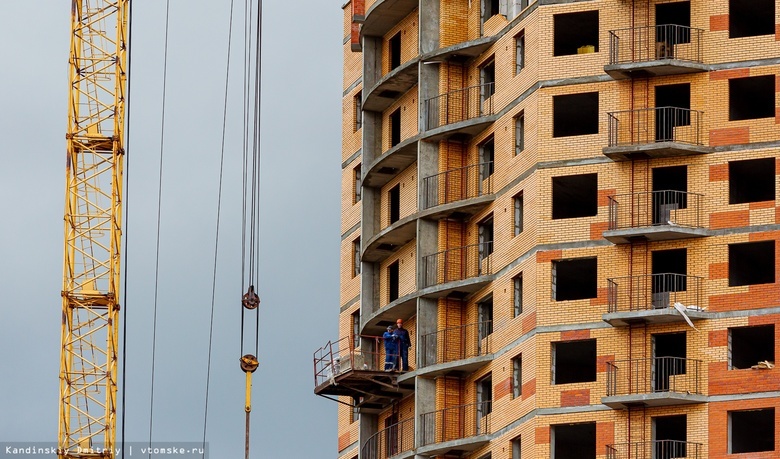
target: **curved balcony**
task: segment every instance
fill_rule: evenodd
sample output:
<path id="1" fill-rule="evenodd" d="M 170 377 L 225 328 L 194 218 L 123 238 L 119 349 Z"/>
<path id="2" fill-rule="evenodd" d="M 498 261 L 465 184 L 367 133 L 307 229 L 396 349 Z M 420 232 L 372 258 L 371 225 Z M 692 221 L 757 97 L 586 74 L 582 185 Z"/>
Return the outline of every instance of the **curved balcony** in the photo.
<path id="1" fill-rule="evenodd" d="M 607 362 L 607 396 L 602 399 L 602 403 L 616 409 L 622 409 L 632 406 L 668 406 L 706 402 L 706 396 L 701 393 L 701 361 L 677 357 L 655 357 L 649 358 Z"/>
<path id="2" fill-rule="evenodd" d="M 380 187 L 384 185 L 406 168 L 417 160 L 419 135 L 406 139 L 385 152 L 373 161 L 367 168 L 363 183 L 364 186 L 375 187 Z"/>
<path id="3" fill-rule="evenodd" d="M 461 326 L 445 328 L 431 333 L 420 336 L 421 361 L 420 366 L 422 371 L 427 377 L 436 376 L 453 371 L 472 372 L 487 364 L 492 358 L 493 321 L 483 321 Z"/>
<path id="4" fill-rule="evenodd" d="M 672 24 L 629 28 L 610 31 L 610 60 L 603 70 L 615 79 L 640 78 L 707 71 L 708 67 L 703 63 L 702 42 L 704 30 Z"/>
<path id="5" fill-rule="evenodd" d="M 606 239 L 616 244 L 623 244 L 638 240 L 647 241 L 659 241 L 708 236 L 709 232 L 703 225 L 702 205 L 705 197 L 701 194 L 672 190 L 662 190 L 658 191 L 633 193 L 609 196 L 609 227 L 603 234 Z"/>
<path id="6" fill-rule="evenodd" d="M 361 453 L 360 457 L 364 459 L 388 459 L 392 458 L 397 459 L 414 456 L 414 418 L 410 418 L 387 427 L 368 438 L 361 448 Z"/>
<path id="7" fill-rule="evenodd" d="M 673 440 L 655 440 L 649 441 L 606 445 L 606 459 L 671 459 L 675 458 L 698 459 L 702 459 L 704 452 L 702 444 L 692 442 Z"/>
<path id="8" fill-rule="evenodd" d="M 422 182 L 422 210 L 453 204 L 435 213 L 426 215 L 432 218 L 446 218 L 457 212 L 459 217 L 467 217 L 477 213 L 493 200 L 493 175 L 488 173 L 492 166 L 492 161 L 449 170 L 424 178 Z M 490 199 L 475 199 L 489 195 Z"/>
<path id="9" fill-rule="evenodd" d="M 476 291 L 489 281 L 488 276 L 492 275 L 492 264 L 491 260 L 492 242 L 486 242 L 450 249 L 422 257 L 421 289 L 447 284 L 454 284 L 448 288 L 438 289 L 433 293 L 433 297 L 444 296 L 456 290 L 465 293 L 470 293 Z M 461 282 L 472 280 L 475 282 Z"/>
<path id="10" fill-rule="evenodd" d="M 711 149 L 703 145 L 703 112 L 677 107 L 656 107 L 652 108 L 608 112 L 608 146 L 603 149 L 603 154 L 615 161 L 625 160 L 659 158 L 700 154 L 707 153 Z"/>
<path id="11" fill-rule="evenodd" d="M 370 410 L 380 410 L 410 392 L 413 388 L 404 388 L 398 384 L 397 373 L 384 371 L 384 359 L 382 338 L 378 336 L 361 335 L 362 341 L 361 347 L 354 349 L 352 337 L 346 337 L 334 342 L 329 342 L 314 353 L 314 394 L 329 398 L 343 396 L 358 398 L 362 396 L 361 409 Z"/>
<path id="12" fill-rule="evenodd" d="M 379 334 L 384 332 L 387 326 L 395 324 L 398 318 L 408 319 L 416 314 L 417 299 L 420 295 L 419 291 L 414 291 L 376 310 L 367 317 L 362 327 L 361 333 L 369 334 L 374 333 Z"/>
<path id="13" fill-rule="evenodd" d="M 490 435 L 492 403 L 488 401 L 451 407 L 423 414 L 420 417 L 421 427 L 420 432 L 422 436 L 417 453 L 433 456 L 438 455 L 445 455 L 451 451 L 457 451 L 459 455 L 463 453 L 475 450 L 487 443 Z"/>
<path id="14" fill-rule="evenodd" d="M 417 84 L 419 71 L 418 66 L 420 59 L 418 56 L 402 64 L 381 78 L 373 87 L 369 89 L 364 98 L 362 109 L 379 112 L 383 111 L 405 93 Z"/>
<path id="15" fill-rule="evenodd" d="M 369 240 L 364 250 L 361 258 L 363 262 L 375 263 L 384 260 L 406 244 L 413 240 L 416 235 L 416 227 L 417 215 L 413 214 L 402 219 L 383 229 Z"/>
<path id="16" fill-rule="evenodd" d="M 469 136 L 473 136 L 484 130 L 488 125 L 496 120 L 492 95 L 495 90 L 494 83 L 487 83 L 453 91 L 430 98 L 425 101 L 425 112 L 426 128 L 425 139 L 429 141 L 437 141 L 457 134 Z"/>
<path id="17" fill-rule="evenodd" d="M 603 320 L 614 326 L 627 326 L 638 323 L 667 323 L 708 318 L 706 313 L 700 308 L 703 297 L 703 278 L 681 274 L 661 273 L 608 279 L 608 313 L 603 316 Z M 681 306 L 679 311 L 675 306 L 678 302 Z"/>
<path id="18" fill-rule="evenodd" d="M 364 21 L 361 28 L 361 35 L 368 36 L 383 36 L 393 27 L 404 18 L 410 14 L 419 4 L 419 0 L 376 0 L 366 13 Z"/>
<path id="19" fill-rule="evenodd" d="M 472 40 L 460 43 L 444 48 L 437 49 L 422 56 L 423 62 L 442 62 L 450 60 L 463 61 L 479 56 L 498 40 L 501 34 L 497 34 L 492 36 L 482 37 Z"/>

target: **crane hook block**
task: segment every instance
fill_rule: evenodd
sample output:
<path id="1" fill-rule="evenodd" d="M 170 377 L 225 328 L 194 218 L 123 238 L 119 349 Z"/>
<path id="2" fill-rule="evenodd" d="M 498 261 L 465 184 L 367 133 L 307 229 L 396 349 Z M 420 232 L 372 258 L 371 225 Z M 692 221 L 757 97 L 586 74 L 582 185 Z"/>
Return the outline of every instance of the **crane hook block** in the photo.
<path id="1" fill-rule="evenodd" d="M 242 298 L 242 303 L 244 307 L 251 310 L 256 309 L 259 305 L 260 301 L 259 296 L 255 293 L 253 285 L 250 285 L 247 291 Z"/>
<path id="2" fill-rule="evenodd" d="M 250 373 L 255 372 L 259 365 L 259 362 L 255 356 L 251 354 L 245 354 L 240 360 L 241 369 L 245 372 Z"/>

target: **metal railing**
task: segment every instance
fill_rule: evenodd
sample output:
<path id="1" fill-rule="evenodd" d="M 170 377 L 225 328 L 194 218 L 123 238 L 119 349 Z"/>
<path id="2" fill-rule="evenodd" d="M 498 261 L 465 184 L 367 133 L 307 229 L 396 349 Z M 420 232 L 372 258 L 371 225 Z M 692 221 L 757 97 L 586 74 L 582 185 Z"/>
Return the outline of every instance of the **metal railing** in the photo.
<path id="1" fill-rule="evenodd" d="M 428 287 L 444 283 L 492 274 L 491 257 L 493 241 L 450 249 L 430 255 L 424 256 L 422 260 L 422 288 Z"/>
<path id="2" fill-rule="evenodd" d="M 667 392 L 690 394 L 701 394 L 701 361 L 677 357 L 654 357 L 648 358 L 607 362 L 607 396 L 620 396 Z"/>
<path id="3" fill-rule="evenodd" d="M 702 44 L 703 30 L 679 25 L 667 25 L 647 26 L 622 29 L 610 31 L 610 65 L 633 63 L 670 59 L 674 59 L 702 63 Z"/>
<path id="4" fill-rule="evenodd" d="M 422 208 L 427 209 L 432 207 L 477 197 L 492 193 L 493 174 L 487 174 L 486 171 L 492 166 L 492 162 L 485 162 L 446 171 L 424 178 L 422 184 L 423 197 Z"/>
<path id="5" fill-rule="evenodd" d="M 427 99 L 425 104 L 426 114 L 426 131 L 442 126 L 479 117 L 493 115 L 494 113 L 493 95 L 495 90 L 494 83 L 488 83 L 456 90 Z"/>
<path id="6" fill-rule="evenodd" d="M 667 308 L 678 302 L 686 306 L 701 306 L 703 278 L 684 274 L 665 273 L 647 275 L 631 276 L 608 279 L 608 309 L 609 313 L 658 309 Z"/>
<path id="7" fill-rule="evenodd" d="M 674 142 L 695 145 L 702 145 L 702 127 L 704 112 L 678 107 L 665 106 L 612 112 L 608 113 L 608 147 L 645 145 L 660 142 Z"/>
<path id="8" fill-rule="evenodd" d="M 607 459 L 701 459 L 703 454 L 703 445 L 698 443 L 674 440 L 657 440 L 649 441 L 606 445 Z"/>
<path id="9" fill-rule="evenodd" d="M 420 416 L 422 440 L 421 445 L 423 446 L 436 443 L 467 438 L 479 435 L 490 433 L 490 423 L 492 407 L 492 401 L 481 402 L 451 407 L 423 414 Z"/>
<path id="10" fill-rule="evenodd" d="M 702 209 L 703 195 L 694 193 L 672 190 L 661 190 L 656 191 L 632 193 L 609 196 L 609 230 L 645 227 L 660 225 L 673 225 L 697 228 L 703 228 Z"/>
<path id="11" fill-rule="evenodd" d="M 366 459 L 387 459 L 404 452 L 411 451 L 414 447 L 414 418 L 410 418 L 387 427 L 368 438 L 361 448 L 361 458 Z"/>
<path id="12" fill-rule="evenodd" d="M 341 374 L 351 370 L 368 371 L 383 371 L 385 355 L 382 337 L 377 336 L 361 335 L 363 342 L 361 348 L 353 348 L 353 337 L 347 336 L 334 342 L 330 341 L 314 353 L 314 370 L 315 388 Z M 373 340 L 373 351 L 363 350 L 372 347 L 365 340 Z"/>
<path id="13" fill-rule="evenodd" d="M 460 360 L 485 355 L 491 352 L 493 321 L 484 321 L 465 325 L 447 328 L 420 336 L 422 354 L 421 367 Z"/>

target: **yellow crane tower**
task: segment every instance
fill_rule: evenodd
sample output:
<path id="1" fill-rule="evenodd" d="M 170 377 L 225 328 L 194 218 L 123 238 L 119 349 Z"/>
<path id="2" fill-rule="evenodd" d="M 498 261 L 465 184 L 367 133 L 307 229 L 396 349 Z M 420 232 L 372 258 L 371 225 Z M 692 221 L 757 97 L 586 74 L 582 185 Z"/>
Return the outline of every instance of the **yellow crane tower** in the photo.
<path id="1" fill-rule="evenodd" d="M 114 458 L 116 431 L 116 407 L 118 356 L 119 294 L 122 227 L 122 207 L 126 71 L 129 0 L 72 0 L 72 28 L 70 54 L 66 181 L 66 200 L 64 218 L 64 271 L 62 293 L 62 340 L 61 344 L 58 455 L 59 459 L 102 457 Z"/>

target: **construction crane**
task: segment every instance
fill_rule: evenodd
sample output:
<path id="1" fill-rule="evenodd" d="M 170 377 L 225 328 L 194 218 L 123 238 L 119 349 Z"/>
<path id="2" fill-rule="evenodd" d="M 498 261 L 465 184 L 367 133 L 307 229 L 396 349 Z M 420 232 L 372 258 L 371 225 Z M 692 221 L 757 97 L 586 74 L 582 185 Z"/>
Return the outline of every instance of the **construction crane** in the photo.
<path id="1" fill-rule="evenodd" d="M 64 218 L 64 270 L 62 293 L 62 339 L 61 343 L 58 454 L 59 459 L 103 457 L 113 459 L 115 455 L 118 353 L 120 264 L 121 256 L 124 137 L 129 0 L 72 0 L 72 20 L 70 56 L 66 178 L 66 198 Z"/>

